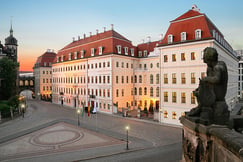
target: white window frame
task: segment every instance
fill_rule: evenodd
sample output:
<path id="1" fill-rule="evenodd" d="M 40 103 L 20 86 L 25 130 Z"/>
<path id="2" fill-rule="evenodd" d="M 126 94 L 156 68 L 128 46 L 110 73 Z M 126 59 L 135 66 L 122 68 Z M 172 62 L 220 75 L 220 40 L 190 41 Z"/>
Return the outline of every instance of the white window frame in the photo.
<path id="1" fill-rule="evenodd" d="M 57 62 L 56 60 L 57 64 L 59 61 L 59 57 L 57 57 Z"/>
<path id="2" fill-rule="evenodd" d="M 131 52 L 131 56 L 134 56 L 134 48 L 131 48 L 130 50 Z"/>
<path id="3" fill-rule="evenodd" d="M 170 34 L 168 36 L 168 44 L 174 43 L 173 42 L 173 36 L 174 35 Z"/>
<path id="4" fill-rule="evenodd" d="M 69 53 L 69 60 L 71 60 L 72 54 L 73 53 Z"/>
<path id="5" fill-rule="evenodd" d="M 148 55 L 148 51 L 146 50 L 144 50 L 144 57 L 147 57 Z"/>
<path id="6" fill-rule="evenodd" d="M 100 46 L 99 49 L 99 55 L 102 55 L 103 53 L 103 46 Z"/>
<path id="7" fill-rule="evenodd" d="M 138 53 L 138 57 L 142 57 L 142 51 L 139 51 Z"/>
<path id="8" fill-rule="evenodd" d="M 84 58 L 85 51 L 83 50 L 81 50 L 81 56 L 79 57 Z"/>
<path id="9" fill-rule="evenodd" d="M 91 48 L 91 56 L 94 56 L 95 54 L 95 48 Z"/>
<path id="10" fill-rule="evenodd" d="M 195 29 L 195 39 L 197 40 L 201 39 L 201 33 L 202 33 L 201 29 L 197 29 L 196 31 Z"/>
<path id="11" fill-rule="evenodd" d="M 65 61 L 64 60 L 64 56 L 62 54 L 61 58 L 61 62 Z"/>
<path id="12" fill-rule="evenodd" d="M 77 59 L 78 52 L 75 52 L 74 55 L 74 59 Z"/>
<path id="13" fill-rule="evenodd" d="M 183 42 L 187 40 L 187 33 L 185 32 L 181 32 L 180 36 L 181 34 L 181 42 Z"/>
<path id="14" fill-rule="evenodd" d="M 124 47 L 125 56 L 126 55 L 128 55 L 128 47 Z"/>
<path id="15" fill-rule="evenodd" d="M 117 50 L 118 54 L 121 54 L 121 45 L 117 45 Z"/>

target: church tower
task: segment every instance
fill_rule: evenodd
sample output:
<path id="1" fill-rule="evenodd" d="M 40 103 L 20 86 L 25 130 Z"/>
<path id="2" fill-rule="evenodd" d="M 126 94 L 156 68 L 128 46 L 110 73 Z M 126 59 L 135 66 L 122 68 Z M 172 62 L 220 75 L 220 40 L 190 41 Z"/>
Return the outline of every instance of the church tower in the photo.
<path id="1" fill-rule="evenodd" d="M 5 40 L 5 51 L 9 58 L 10 58 L 14 61 L 17 62 L 17 39 L 13 36 L 12 21 L 11 22 L 10 34 Z"/>

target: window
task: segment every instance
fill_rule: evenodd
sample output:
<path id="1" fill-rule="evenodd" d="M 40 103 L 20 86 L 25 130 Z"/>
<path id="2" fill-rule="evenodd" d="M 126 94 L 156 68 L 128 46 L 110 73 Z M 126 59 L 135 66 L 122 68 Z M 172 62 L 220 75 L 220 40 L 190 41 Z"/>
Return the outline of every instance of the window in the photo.
<path id="1" fill-rule="evenodd" d="M 164 102 L 168 102 L 168 92 L 164 92 Z"/>
<path id="2" fill-rule="evenodd" d="M 159 63 L 157 63 L 157 68 L 159 68 Z"/>
<path id="3" fill-rule="evenodd" d="M 134 56 L 134 48 L 131 48 L 130 50 L 131 52 L 131 56 Z"/>
<path id="4" fill-rule="evenodd" d="M 196 40 L 201 39 L 201 29 L 197 29 L 196 31 L 195 29 L 195 38 Z"/>
<path id="5" fill-rule="evenodd" d="M 119 67 L 119 62 L 116 62 L 116 67 Z"/>
<path id="6" fill-rule="evenodd" d="M 61 62 L 65 61 L 64 60 L 64 56 L 62 54 L 61 58 Z"/>
<path id="7" fill-rule="evenodd" d="M 153 87 L 151 87 L 150 90 L 150 97 L 153 97 Z"/>
<path id="8" fill-rule="evenodd" d="M 107 67 L 106 66 L 105 62 L 103 62 L 103 68 Z"/>
<path id="9" fill-rule="evenodd" d="M 101 45 L 99 48 L 99 55 L 102 55 L 103 53 L 103 47 Z"/>
<path id="10" fill-rule="evenodd" d="M 156 74 L 156 84 L 159 84 L 159 74 Z"/>
<path id="11" fill-rule="evenodd" d="M 153 84 L 153 75 L 151 73 L 150 78 L 150 84 Z"/>
<path id="12" fill-rule="evenodd" d="M 159 97 L 159 87 L 157 87 L 156 90 L 156 97 Z"/>
<path id="13" fill-rule="evenodd" d="M 144 64 L 144 70 L 147 70 L 147 64 Z"/>
<path id="14" fill-rule="evenodd" d="M 176 103 L 176 92 L 172 92 L 172 102 L 175 103 Z"/>
<path id="15" fill-rule="evenodd" d="M 142 75 L 139 75 L 139 83 L 142 83 Z"/>
<path id="16" fill-rule="evenodd" d="M 81 50 L 81 58 L 84 58 L 85 50 Z"/>
<path id="17" fill-rule="evenodd" d="M 69 60 L 73 59 L 72 58 L 72 53 L 69 53 Z"/>
<path id="18" fill-rule="evenodd" d="M 119 97 L 119 90 L 117 88 L 116 93 L 116 97 Z"/>
<path id="19" fill-rule="evenodd" d="M 129 78 L 130 77 L 126 76 L 126 83 L 129 83 Z"/>
<path id="20" fill-rule="evenodd" d="M 59 58 L 58 56 L 56 62 L 58 63 L 59 62 Z"/>
<path id="21" fill-rule="evenodd" d="M 124 76 L 122 76 L 121 83 L 124 83 Z"/>
<path id="22" fill-rule="evenodd" d="M 187 93 L 183 92 L 181 94 L 181 103 L 186 103 L 186 94 Z"/>
<path id="23" fill-rule="evenodd" d="M 153 63 L 151 63 L 150 66 L 150 68 L 153 68 Z"/>
<path id="24" fill-rule="evenodd" d="M 124 96 L 124 89 L 122 89 L 122 96 Z"/>
<path id="25" fill-rule="evenodd" d="M 176 54 L 172 54 L 172 62 L 175 62 L 176 60 Z"/>
<path id="26" fill-rule="evenodd" d="M 147 57 L 148 55 L 148 51 L 146 50 L 144 50 L 144 57 Z"/>
<path id="27" fill-rule="evenodd" d="M 134 91 L 134 95 L 137 95 L 137 88 L 135 86 Z"/>
<path id="28" fill-rule="evenodd" d="M 174 35 L 170 34 L 168 36 L 168 44 L 174 43 L 173 42 L 173 36 Z"/>
<path id="29" fill-rule="evenodd" d="M 103 83 L 106 83 L 106 76 L 103 76 Z"/>
<path id="30" fill-rule="evenodd" d="M 142 88 L 140 86 L 139 91 L 139 95 L 142 95 Z"/>
<path id="31" fill-rule="evenodd" d="M 118 85 L 119 81 L 119 76 L 116 76 L 116 82 Z"/>
<path id="32" fill-rule="evenodd" d="M 134 83 L 137 83 L 137 76 L 135 74 L 134 79 Z"/>
<path id="33" fill-rule="evenodd" d="M 195 60 L 195 52 L 191 52 L 191 60 Z"/>
<path id="34" fill-rule="evenodd" d="M 173 73 L 172 76 L 172 83 L 175 84 L 176 84 L 176 73 Z"/>
<path id="35" fill-rule="evenodd" d="M 74 57 L 74 59 L 77 59 L 78 53 L 79 52 L 75 52 Z"/>
<path id="36" fill-rule="evenodd" d="M 147 88 L 145 86 L 144 91 L 144 95 L 147 95 Z"/>
<path id="37" fill-rule="evenodd" d="M 164 118 L 168 118 L 168 113 L 166 109 L 164 112 Z"/>
<path id="38" fill-rule="evenodd" d="M 117 45 L 117 53 L 120 54 L 121 54 L 121 45 Z"/>
<path id="39" fill-rule="evenodd" d="M 164 84 L 168 84 L 168 74 L 164 74 Z"/>
<path id="40" fill-rule="evenodd" d="M 191 104 L 196 104 L 195 99 L 195 97 L 193 93 L 191 93 Z"/>
<path id="41" fill-rule="evenodd" d="M 176 112 L 173 111 L 172 114 L 172 119 L 176 119 Z"/>
<path id="42" fill-rule="evenodd" d="M 126 63 L 126 68 L 129 68 L 129 63 Z"/>
<path id="43" fill-rule="evenodd" d="M 110 67 L 110 62 L 107 62 L 107 67 Z"/>
<path id="44" fill-rule="evenodd" d="M 122 62 L 121 67 L 124 68 L 124 62 Z"/>
<path id="45" fill-rule="evenodd" d="M 195 73 L 191 73 L 191 84 L 195 84 Z"/>
<path id="46" fill-rule="evenodd" d="M 138 57 L 142 57 L 142 51 L 139 51 L 138 53 Z"/>
<path id="47" fill-rule="evenodd" d="M 185 84 L 186 82 L 186 80 L 185 73 L 181 73 L 181 84 Z"/>
<path id="48" fill-rule="evenodd" d="M 185 53 L 181 53 L 181 61 L 185 61 L 186 60 L 185 55 Z"/>
<path id="49" fill-rule="evenodd" d="M 91 48 L 91 56 L 94 56 L 95 54 L 95 48 Z"/>
<path id="50" fill-rule="evenodd" d="M 47 64 L 48 63 L 44 62 L 44 66 L 47 66 Z"/>
<path id="51" fill-rule="evenodd" d="M 186 36 L 187 36 L 186 32 L 181 32 L 181 42 L 186 41 Z"/>
<path id="52" fill-rule="evenodd" d="M 124 47 L 125 56 L 126 55 L 128 55 L 128 47 Z"/>
<path id="53" fill-rule="evenodd" d="M 107 83 L 110 83 L 110 76 L 107 76 Z"/>

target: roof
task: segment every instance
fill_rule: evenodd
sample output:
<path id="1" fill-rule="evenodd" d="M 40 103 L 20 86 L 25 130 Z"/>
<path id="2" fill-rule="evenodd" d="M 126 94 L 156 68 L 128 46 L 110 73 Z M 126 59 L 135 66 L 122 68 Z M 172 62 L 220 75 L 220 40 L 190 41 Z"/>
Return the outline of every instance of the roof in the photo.
<path id="1" fill-rule="evenodd" d="M 208 39 L 212 39 L 214 38 L 213 31 L 217 32 L 220 37 L 224 38 L 223 34 L 221 33 L 208 17 L 204 14 L 203 14 L 196 10 L 191 9 L 185 13 L 170 22 L 170 25 L 166 33 L 164 38 L 160 44 L 160 46 L 163 45 L 167 45 L 168 43 L 168 35 L 173 35 L 173 43 L 184 43 L 192 41 L 199 41 L 195 39 L 195 31 L 198 29 L 202 30 L 201 31 L 201 38 L 200 40 Z M 182 32 L 186 32 L 186 41 L 182 42 L 181 41 L 181 34 Z"/>
<path id="2" fill-rule="evenodd" d="M 147 50 L 148 53 L 147 53 L 149 56 L 149 53 L 154 51 L 154 49 L 159 43 L 159 41 L 153 41 L 155 42 L 150 42 L 144 43 L 137 45 L 137 51 L 142 51 L 142 52 L 146 50 Z M 142 56 L 143 58 L 144 56 L 144 52 Z"/>
<path id="3" fill-rule="evenodd" d="M 85 37 L 82 39 L 74 41 L 70 43 L 66 46 L 60 50 L 59 49 L 56 59 L 53 61 L 56 62 L 58 58 L 60 63 L 61 57 L 63 57 L 63 61 L 68 61 L 69 59 L 69 54 L 71 54 L 71 60 L 75 59 L 75 57 L 74 53 L 78 54 L 76 59 L 82 58 L 81 57 L 81 51 L 85 51 L 84 58 L 91 57 L 91 48 L 95 49 L 94 56 L 99 56 L 99 49 L 101 46 L 102 50 L 102 55 L 113 54 L 118 54 L 118 51 L 117 46 L 121 46 L 121 51 L 124 55 L 125 51 L 124 47 L 128 47 L 128 49 L 129 49 L 133 48 L 134 50 L 135 58 L 136 56 L 136 47 L 132 45 L 131 41 L 126 38 L 114 30 L 113 29 L 108 31 L 107 31 L 93 35 L 89 37 Z M 131 52 L 132 51 L 128 50 L 128 56 L 131 56 Z"/>
<path id="4" fill-rule="evenodd" d="M 56 53 L 54 52 L 48 51 L 46 52 L 37 58 L 37 61 L 35 63 L 35 67 L 49 67 L 50 65 L 51 64 L 52 64 L 56 56 Z M 46 66 L 45 64 L 46 62 Z"/>

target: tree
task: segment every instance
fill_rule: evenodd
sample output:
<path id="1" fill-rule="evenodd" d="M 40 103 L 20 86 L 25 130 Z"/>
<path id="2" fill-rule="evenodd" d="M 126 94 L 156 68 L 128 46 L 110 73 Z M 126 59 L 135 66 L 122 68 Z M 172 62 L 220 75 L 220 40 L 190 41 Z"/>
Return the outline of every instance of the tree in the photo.
<path id="1" fill-rule="evenodd" d="M 17 62 L 15 62 L 12 60 L 5 57 L 1 59 L 0 60 L 0 79 L 1 83 L 0 90 L 2 98 L 3 99 L 8 99 L 16 94 L 16 86 L 17 72 L 18 66 L 19 66 Z"/>

